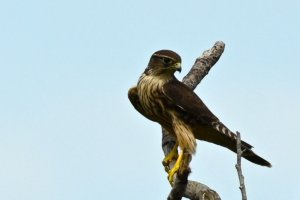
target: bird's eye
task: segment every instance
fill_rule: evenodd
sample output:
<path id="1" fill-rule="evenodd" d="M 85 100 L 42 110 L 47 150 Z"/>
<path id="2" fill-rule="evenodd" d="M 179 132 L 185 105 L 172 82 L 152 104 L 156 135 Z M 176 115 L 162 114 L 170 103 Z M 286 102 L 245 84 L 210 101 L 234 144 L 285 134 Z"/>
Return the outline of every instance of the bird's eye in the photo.
<path id="1" fill-rule="evenodd" d="M 172 63 L 172 59 L 164 57 L 162 59 L 165 64 L 171 64 Z"/>

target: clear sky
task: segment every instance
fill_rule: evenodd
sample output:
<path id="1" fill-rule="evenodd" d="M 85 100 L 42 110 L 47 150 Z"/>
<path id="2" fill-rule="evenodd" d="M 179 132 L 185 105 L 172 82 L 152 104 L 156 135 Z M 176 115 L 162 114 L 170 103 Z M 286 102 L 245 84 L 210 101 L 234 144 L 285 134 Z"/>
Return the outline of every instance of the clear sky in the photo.
<path id="1" fill-rule="evenodd" d="M 197 93 L 214 113 L 233 131 L 240 131 L 243 139 L 255 146 L 255 151 L 270 161 L 274 167 L 270 169 L 258 166 L 244 160 L 243 167 L 249 199 L 279 199 L 300 200 L 300 147 L 299 143 L 300 61 L 300 2 L 295 0 L 277 1 L 265 0 L 239 1 L 208 1 L 192 0 L 188 1 L 166 0 L 162 1 L 114 0 L 107 1 L 49 0 L 42 1 L 34 0 L 12 0 L 0 2 L 0 200 L 58 200 L 141 199 L 146 200 L 165 199 L 170 190 L 161 162 L 162 158 L 160 126 L 144 118 L 134 110 L 127 98 L 128 87 L 134 86 L 153 52 L 160 49 L 171 49 L 179 53 L 183 60 L 183 72 L 176 75 L 180 79 L 186 74 L 197 57 L 219 40 L 226 42 L 226 49 L 220 60 L 196 89 Z M 236 156 L 224 148 L 198 141 L 197 154 L 193 157 L 191 179 L 201 181 L 217 191 L 223 199 L 241 200 L 235 166 Z"/>

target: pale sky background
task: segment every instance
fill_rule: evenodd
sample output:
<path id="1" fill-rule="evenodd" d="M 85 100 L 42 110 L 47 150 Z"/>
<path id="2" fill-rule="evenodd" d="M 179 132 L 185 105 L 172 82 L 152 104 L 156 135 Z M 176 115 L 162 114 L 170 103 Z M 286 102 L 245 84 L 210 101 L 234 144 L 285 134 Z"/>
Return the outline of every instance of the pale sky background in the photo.
<path id="1" fill-rule="evenodd" d="M 180 79 L 186 74 L 197 57 L 219 40 L 226 42 L 226 49 L 220 60 L 196 89 L 197 93 L 214 113 L 233 131 L 240 131 L 244 140 L 255 146 L 255 151 L 273 163 L 272 169 L 258 166 L 243 159 L 243 166 L 248 196 L 252 200 L 273 199 L 300 200 L 300 134 L 299 130 L 300 96 L 300 2 L 296 0 L 209 1 L 193 0 L 187 1 L 167 0 L 161 1 L 157 0 L 145 1 L 135 0 L 85 1 L 69 0 L 33 1 L 10 0 L 0 2 L 0 200 L 115 200 L 119 199 L 140 200 L 166 199 L 170 189 L 165 172 L 161 164 L 162 158 L 160 126 L 144 118 L 134 110 L 127 98 L 127 90 L 136 83 L 153 52 L 160 49 L 171 49 L 179 53 L 183 60 L 183 72 L 176 75 Z M 217 191 L 223 199 L 237 200 L 241 199 L 235 167 L 236 155 L 225 149 L 208 143 L 198 142 L 197 154 L 193 157 L 191 179 L 201 181 Z"/>

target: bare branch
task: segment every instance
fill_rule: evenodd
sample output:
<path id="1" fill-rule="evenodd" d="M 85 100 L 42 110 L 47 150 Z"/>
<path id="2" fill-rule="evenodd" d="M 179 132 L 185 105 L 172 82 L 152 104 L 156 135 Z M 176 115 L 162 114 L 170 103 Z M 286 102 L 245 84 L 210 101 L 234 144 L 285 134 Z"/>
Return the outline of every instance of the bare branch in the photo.
<path id="1" fill-rule="evenodd" d="M 235 167 L 236 167 L 237 171 L 240 184 L 240 185 L 239 189 L 241 190 L 242 198 L 242 200 L 247 200 L 246 190 L 244 182 L 244 177 L 242 173 L 241 163 L 241 159 L 243 152 L 241 148 L 241 139 L 240 134 L 241 133 L 237 132 L 237 163 Z"/>
<path id="2" fill-rule="evenodd" d="M 207 186 L 198 182 L 192 181 L 187 180 L 190 171 L 187 172 L 175 177 L 174 185 L 169 195 L 168 200 L 180 200 L 183 196 L 192 200 L 219 200 L 221 199 L 218 194 Z M 224 51 L 225 45 L 222 41 L 216 42 L 212 48 L 203 52 L 203 54 L 198 58 L 196 60 L 189 73 L 184 77 L 182 82 L 193 90 L 194 90 L 204 77 L 207 75 L 209 71 L 219 59 Z M 162 148 L 166 156 L 173 148 L 176 142 L 176 138 L 165 130 L 162 130 L 163 135 L 162 140 Z M 168 167 L 170 169 L 174 166 L 174 162 L 171 162 Z"/>
<path id="3" fill-rule="evenodd" d="M 187 85 L 187 86 L 193 90 L 196 88 L 196 87 L 208 73 L 210 70 L 219 59 L 224 51 L 225 47 L 224 43 L 220 41 L 217 41 L 211 49 L 204 51 L 201 57 L 197 58 L 194 64 L 188 74 L 183 78 L 182 82 Z"/>
<path id="4" fill-rule="evenodd" d="M 168 197 L 168 200 L 181 200 L 183 196 L 187 186 L 188 182 L 188 176 L 190 173 L 190 168 L 187 166 L 189 166 L 189 160 L 184 160 L 182 164 L 188 167 L 183 167 L 184 169 L 188 169 L 183 171 L 182 171 L 178 173 L 175 180 L 174 185 Z M 186 157 L 184 158 L 188 159 L 190 158 Z M 191 156 L 189 153 L 188 156 Z"/>

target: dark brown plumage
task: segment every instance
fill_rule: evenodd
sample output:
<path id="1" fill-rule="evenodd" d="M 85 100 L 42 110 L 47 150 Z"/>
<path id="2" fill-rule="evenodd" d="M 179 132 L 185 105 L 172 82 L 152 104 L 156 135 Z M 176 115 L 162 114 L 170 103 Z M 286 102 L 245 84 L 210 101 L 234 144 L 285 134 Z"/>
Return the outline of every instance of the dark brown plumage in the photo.
<path id="1" fill-rule="evenodd" d="M 168 131 L 176 136 L 178 142 L 181 149 L 189 153 L 195 153 L 196 145 L 196 139 L 207 141 L 227 148 L 236 153 L 236 134 L 232 132 L 223 124 L 219 120 L 206 106 L 198 96 L 189 88 L 175 78 L 174 73 L 181 70 L 181 57 L 176 53 L 169 50 L 161 50 L 154 53 L 151 57 L 147 67 L 141 76 L 136 87 L 131 88 L 127 94 L 132 104 L 142 115 L 151 120 L 157 122 Z M 270 163 L 256 154 L 251 150 L 252 146 L 242 140 L 242 150 L 244 150 L 243 157 L 248 160 L 259 165 L 271 167 Z"/>

